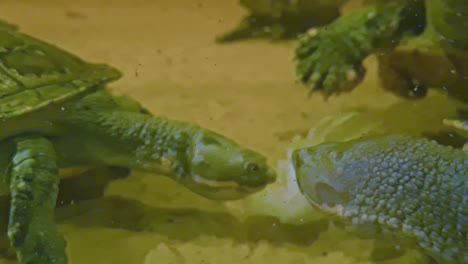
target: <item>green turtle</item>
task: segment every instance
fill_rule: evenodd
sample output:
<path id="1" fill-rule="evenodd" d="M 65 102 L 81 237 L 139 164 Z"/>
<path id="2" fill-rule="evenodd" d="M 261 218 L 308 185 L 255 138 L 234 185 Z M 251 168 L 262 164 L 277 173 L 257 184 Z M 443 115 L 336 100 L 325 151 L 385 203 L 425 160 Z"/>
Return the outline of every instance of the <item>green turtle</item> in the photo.
<path id="1" fill-rule="evenodd" d="M 299 80 L 304 83 L 313 91 L 320 91 L 325 97 L 351 91 L 360 82 L 365 74 L 365 70 L 362 64 L 363 59 L 371 54 L 377 54 L 379 61 L 379 73 L 384 87 L 398 95 L 408 98 L 421 98 L 425 96 L 428 87 L 440 88 L 456 97 L 463 97 L 468 101 L 468 2 L 461 0 L 396 0 L 390 1 L 377 0 L 348 15 L 342 16 L 329 24 L 319 28 L 315 28 L 300 36 L 296 50 L 297 66 L 296 70 Z"/>
<path id="2" fill-rule="evenodd" d="M 0 163 L 2 181 L 0 185 L 11 197 L 8 225 L 8 236 L 19 263 L 62 264 L 68 263 L 66 252 L 66 242 L 54 223 L 54 213 L 59 185 L 58 169 L 83 166 L 120 167 L 151 172 L 170 177 L 194 192 L 211 199 L 220 200 L 238 199 L 262 189 L 277 178 L 275 172 L 268 164 L 265 157 L 257 152 L 244 147 L 220 134 L 202 128 L 194 124 L 154 116 L 137 102 L 127 97 L 112 95 L 104 84 L 119 78 L 121 73 L 109 65 L 89 63 L 63 50 L 20 32 L 12 25 L 2 21 L 0 28 Z"/>
<path id="3" fill-rule="evenodd" d="M 222 35 L 217 38 L 217 43 L 228 43 L 247 39 L 258 38 L 268 38 L 274 41 L 295 38 L 299 34 L 304 32 L 313 25 L 321 25 L 329 23 L 335 18 L 339 16 L 339 8 L 347 0 L 240 0 L 240 4 L 244 7 L 248 9 L 250 13 L 244 17 L 236 29 Z"/>
<path id="4" fill-rule="evenodd" d="M 378 241 L 418 250 L 431 261 L 435 260 L 441 264 L 468 264 L 468 153 L 460 149 L 442 145 L 426 138 L 403 135 L 381 135 L 372 137 L 366 137 L 343 142 L 326 142 L 315 146 L 296 149 L 292 155 L 292 161 L 300 191 L 305 196 L 312 206 L 325 213 L 340 226 L 352 233 L 365 238 L 374 238 Z"/>

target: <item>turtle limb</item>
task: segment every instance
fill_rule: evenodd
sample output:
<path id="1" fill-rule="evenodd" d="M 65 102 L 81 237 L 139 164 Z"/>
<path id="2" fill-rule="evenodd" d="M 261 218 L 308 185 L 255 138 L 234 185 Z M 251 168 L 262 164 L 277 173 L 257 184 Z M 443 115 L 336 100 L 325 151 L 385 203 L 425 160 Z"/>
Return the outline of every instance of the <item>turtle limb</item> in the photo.
<path id="1" fill-rule="evenodd" d="M 57 161 L 57 157 L 52 144 L 47 139 L 33 136 L 15 138 L 16 146 L 16 152 L 13 157 L 10 182 L 11 204 L 8 228 L 8 236 L 12 245 L 16 251 L 19 264 L 33 263 L 38 264 L 48 264 L 52 263 L 61 264 L 67 263 L 66 244 L 64 237 L 58 230 L 54 220 L 59 181 Z"/>
<path id="2" fill-rule="evenodd" d="M 422 13 L 422 1 L 410 1 L 405 3 L 398 1 L 385 1 L 385 3 L 367 6 L 355 12 L 337 19 L 327 26 L 311 30 L 307 33 L 300 36 L 295 53 L 297 62 L 296 73 L 300 81 L 310 87 L 311 91 L 320 91 L 325 97 L 343 92 L 352 90 L 362 79 L 366 73 L 361 61 L 368 55 L 379 49 L 393 47 L 398 44 L 404 34 L 418 30 L 415 26 L 421 17 L 408 16 L 412 12 Z"/>

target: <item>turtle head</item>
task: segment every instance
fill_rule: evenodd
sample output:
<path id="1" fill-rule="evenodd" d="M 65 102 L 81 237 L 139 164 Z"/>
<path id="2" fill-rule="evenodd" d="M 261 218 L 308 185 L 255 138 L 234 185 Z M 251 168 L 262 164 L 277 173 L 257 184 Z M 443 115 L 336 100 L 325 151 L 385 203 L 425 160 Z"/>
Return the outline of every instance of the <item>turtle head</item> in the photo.
<path id="1" fill-rule="evenodd" d="M 309 202 L 312 205 L 317 208 L 333 215 L 339 214 L 342 210 L 354 197 L 354 192 L 364 180 L 361 175 L 353 175 L 346 171 L 347 160 L 352 159 L 347 151 L 348 146 L 344 143 L 324 143 L 319 145 L 295 150 L 292 154 L 292 161 L 299 188 L 301 192 Z"/>
<path id="2" fill-rule="evenodd" d="M 247 195 L 261 190 L 267 185 L 275 181 L 276 175 L 274 169 L 268 166 L 266 158 L 260 154 L 240 146 L 231 140 L 226 138 L 221 135 L 206 130 L 196 132 L 191 141 L 188 156 L 188 168 L 189 174 L 180 181 L 194 192 L 211 199 L 222 200 L 230 200 L 243 198 Z"/>

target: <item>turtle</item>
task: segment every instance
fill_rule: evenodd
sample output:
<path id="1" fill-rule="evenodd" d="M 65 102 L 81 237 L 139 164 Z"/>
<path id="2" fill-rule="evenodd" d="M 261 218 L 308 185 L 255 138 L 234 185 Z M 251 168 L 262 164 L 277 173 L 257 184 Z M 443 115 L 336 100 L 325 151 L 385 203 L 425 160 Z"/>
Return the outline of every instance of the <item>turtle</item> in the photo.
<path id="1" fill-rule="evenodd" d="M 240 0 L 240 5 L 248 9 L 250 13 L 242 19 L 239 25 L 235 29 L 216 38 L 216 43 L 230 43 L 243 40 L 257 38 L 270 39 L 274 41 L 293 39 L 299 34 L 304 32 L 312 26 L 324 25 L 330 22 L 340 14 L 340 6 L 347 0 Z"/>
<path id="2" fill-rule="evenodd" d="M 338 18 L 329 24 L 318 28 L 312 28 L 306 33 L 299 36 L 295 54 L 297 79 L 310 88 L 311 92 L 321 92 L 325 97 L 351 91 L 361 82 L 366 72 L 362 64 L 363 59 L 369 55 L 376 54 L 378 58 L 379 72 L 384 88 L 404 98 L 423 98 L 427 93 L 428 87 L 443 89 L 453 96 L 468 98 L 468 39 L 467 35 L 468 29 L 468 2 L 461 0 L 395 0 L 389 1 L 375 0 L 366 2 L 365 6 L 345 16 Z"/>
<path id="3" fill-rule="evenodd" d="M 293 151 L 291 159 L 300 191 L 313 207 L 324 213 L 340 227 L 362 238 L 373 238 L 379 243 L 384 243 L 404 249 L 415 249 L 422 253 L 423 259 L 426 263 L 455 264 L 468 264 L 468 153 L 458 148 L 442 145 L 434 140 L 423 137 L 400 134 L 367 136 L 342 142 L 326 142 L 310 147 L 302 147 Z"/>
<path id="4" fill-rule="evenodd" d="M 429 88 L 435 88 L 466 105 L 468 98 L 468 2 L 463 0 L 418 0 L 402 1 L 398 0 L 388 1 L 367 1 L 364 7 L 346 16 L 341 17 L 321 28 L 315 28 L 300 36 L 296 50 L 297 65 L 296 70 L 299 80 L 310 88 L 310 92 L 320 92 L 325 98 L 351 91 L 360 83 L 366 72 L 361 61 L 370 54 L 376 54 L 378 59 L 378 75 L 383 88 L 404 99 L 413 100 L 425 98 Z M 466 136 L 466 119 L 448 119 L 445 124 Z"/>
<path id="5" fill-rule="evenodd" d="M 102 167 L 118 167 L 145 171 L 169 177 L 194 192 L 206 198 L 220 201 L 239 199 L 264 188 L 276 180 L 276 172 L 268 163 L 266 156 L 252 149 L 242 146 L 234 140 L 212 130 L 206 129 L 194 123 L 175 120 L 155 116 L 137 101 L 125 95 L 113 95 L 107 84 L 120 78 L 122 74 L 119 70 L 106 64 L 90 63 L 56 46 L 19 31 L 17 26 L 1 21 L 0 28 L 0 166 L 2 172 L 0 186 L 10 197 L 10 209 L 8 219 L 8 237 L 19 263 L 51 264 L 68 264 L 65 239 L 54 223 L 54 216 L 60 179 L 58 169 L 83 166 Z"/>

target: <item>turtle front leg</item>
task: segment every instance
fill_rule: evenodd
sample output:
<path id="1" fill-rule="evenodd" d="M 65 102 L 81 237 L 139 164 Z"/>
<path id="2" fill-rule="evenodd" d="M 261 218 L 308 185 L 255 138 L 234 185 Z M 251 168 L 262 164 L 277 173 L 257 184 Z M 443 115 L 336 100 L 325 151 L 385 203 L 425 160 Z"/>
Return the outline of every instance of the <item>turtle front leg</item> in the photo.
<path id="1" fill-rule="evenodd" d="M 58 231 L 54 220 L 56 200 L 58 193 L 59 178 L 56 153 L 51 142 L 41 137 L 29 136 L 15 139 L 16 151 L 12 161 L 12 167 L 10 183 L 11 199 L 11 205 L 8 229 L 8 235 L 11 245 L 15 248 L 19 264 L 63 264 L 68 263 L 65 250 L 66 244 L 64 237 Z"/>
<path id="2" fill-rule="evenodd" d="M 300 36 L 298 40 L 298 46 L 295 51 L 295 57 L 297 61 L 296 71 L 299 81 L 308 86 L 312 92 L 319 91 L 326 97 L 351 90 L 361 81 L 365 74 L 365 69 L 362 64 L 364 58 L 379 49 L 391 48 L 397 45 L 404 34 L 417 30 L 424 16 L 415 16 L 414 13 L 422 13 L 422 1 L 408 1 L 408 3 L 400 1 L 385 1 L 385 3 L 367 6 L 351 14 L 339 18 L 327 26 L 309 30 L 309 32 Z"/>

